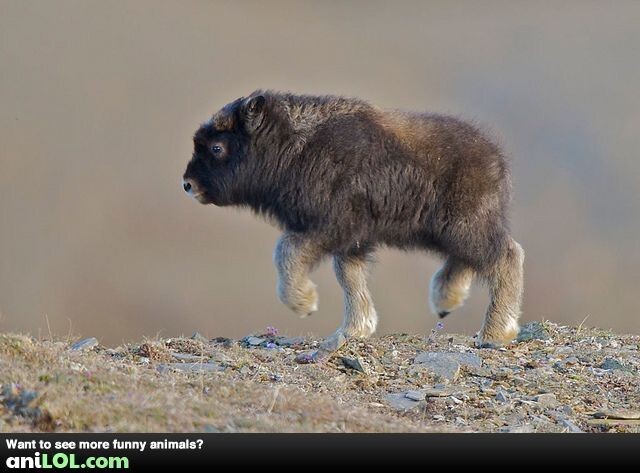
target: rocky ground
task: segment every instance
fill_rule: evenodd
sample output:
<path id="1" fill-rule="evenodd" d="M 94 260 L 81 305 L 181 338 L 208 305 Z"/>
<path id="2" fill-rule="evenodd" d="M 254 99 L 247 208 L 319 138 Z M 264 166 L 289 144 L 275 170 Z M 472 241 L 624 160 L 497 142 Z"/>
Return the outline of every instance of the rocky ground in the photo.
<path id="1" fill-rule="evenodd" d="M 640 432 L 640 336 L 618 335 L 606 330 L 534 322 L 523 327 L 518 342 L 504 349 L 476 349 L 471 337 L 444 334 L 435 328 L 429 336 L 391 335 L 364 341 L 351 341 L 324 364 L 298 364 L 295 356 L 318 345 L 314 341 L 283 336 L 270 326 L 262 333 L 235 340 L 220 338 L 209 340 L 196 333 L 190 338 L 170 338 L 114 348 L 102 347 L 94 337 L 76 342 L 38 340 L 20 335 L 0 334 L 0 431 L 122 431 L 297 432 L 310 431 L 333 432 Z"/>

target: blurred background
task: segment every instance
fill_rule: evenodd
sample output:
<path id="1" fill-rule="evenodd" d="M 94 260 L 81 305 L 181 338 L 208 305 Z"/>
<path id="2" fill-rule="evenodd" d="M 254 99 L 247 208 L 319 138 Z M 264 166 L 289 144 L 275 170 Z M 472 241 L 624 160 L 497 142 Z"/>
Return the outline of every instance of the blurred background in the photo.
<path id="1" fill-rule="evenodd" d="M 247 211 L 203 206 L 189 199 L 181 189 L 181 175 L 190 156 L 194 130 L 222 105 L 257 88 L 359 96 L 382 106 L 450 113 L 477 121 L 491 129 L 514 159 L 513 233 L 527 251 L 524 321 L 547 319 L 564 324 L 586 324 L 639 334 L 640 222 L 640 2 L 384 1 L 307 2 L 191 1 L 0 1 L 0 329 L 42 335 L 95 336 L 108 345 L 155 335 L 189 335 L 196 330 L 208 336 L 240 337 L 271 325 L 290 335 L 327 335 L 341 323 L 343 298 L 328 263 L 313 276 L 320 287 L 320 312 L 303 321 L 277 302 L 271 256 L 279 232 Z M 428 282 L 439 263 L 432 255 L 383 250 L 370 282 L 381 320 L 379 332 L 429 332 L 437 322 L 427 309 Z M 486 289 L 477 286 L 468 304 L 445 320 L 445 331 L 472 334 L 479 329 L 487 301 Z"/>

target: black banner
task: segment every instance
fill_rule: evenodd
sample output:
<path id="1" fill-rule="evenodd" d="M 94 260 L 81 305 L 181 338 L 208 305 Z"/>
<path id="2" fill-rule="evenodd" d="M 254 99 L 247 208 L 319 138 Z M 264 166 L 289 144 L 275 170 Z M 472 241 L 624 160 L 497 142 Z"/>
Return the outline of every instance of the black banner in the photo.
<path id="1" fill-rule="evenodd" d="M 632 461 L 637 457 L 640 436 L 631 434 L 359 434 L 110 434 L 0 434 L 0 460 L 3 471 L 26 469 L 62 470 L 101 469 L 109 471 L 138 471 L 144 468 L 213 468 L 225 466 L 262 471 L 298 471 L 335 468 L 391 465 L 395 470 L 406 465 L 473 467 L 477 468 L 516 467 L 605 466 L 609 469 Z"/>

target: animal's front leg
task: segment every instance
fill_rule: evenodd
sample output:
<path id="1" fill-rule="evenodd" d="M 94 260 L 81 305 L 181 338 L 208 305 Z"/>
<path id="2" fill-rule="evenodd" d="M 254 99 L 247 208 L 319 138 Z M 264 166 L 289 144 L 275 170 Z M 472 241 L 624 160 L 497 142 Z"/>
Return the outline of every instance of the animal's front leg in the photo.
<path id="1" fill-rule="evenodd" d="M 342 333 L 347 337 L 368 337 L 375 332 L 378 320 L 377 314 L 367 285 L 368 265 L 367 255 L 350 255 L 348 256 L 334 256 L 334 270 L 338 281 L 343 289 L 344 297 L 344 314 L 343 323 L 338 331 Z"/>
<path id="2" fill-rule="evenodd" d="M 368 263 L 366 255 L 336 255 L 334 259 L 334 268 L 337 279 L 344 291 L 344 316 L 342 326 L 332 335 L 322 341 L 317 351 L 310 353 L 303 353 L 297 359 L 301 362 L 320 362 L 325 360 L 346 343 L 349 338 L 366 338 L 375 332 L 378 319 L 367 285 L 367 275 Z"/>
<path id="3" fill-rule="evenodd" d="M 322 255 L 321 248 L 310 239 L 294 233 L 284 233 L 279 240 L 274 251 L 274 261 L 278 274 L 278 281 L 277 290 L 280 301 L 303 318 L 318 310 L 318 296 L 315 284 L 309 279 L 308 274 L 318 262 Z"/>
<path id="4" fill-rule="evenodd" d="M 449 256 L 444 264 L 432 277 L 430 289 L 430 305 L 433 313 L 442 318 L 463 305 L 469 294 L 469 290 L 474 276 L 473 270 L 455 257 Z"/>

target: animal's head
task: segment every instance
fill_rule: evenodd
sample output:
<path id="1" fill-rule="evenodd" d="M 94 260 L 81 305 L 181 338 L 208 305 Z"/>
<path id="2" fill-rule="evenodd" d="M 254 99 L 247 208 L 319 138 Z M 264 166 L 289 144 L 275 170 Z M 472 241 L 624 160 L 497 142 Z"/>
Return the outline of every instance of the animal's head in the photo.
<path id="1" fill-rule="evenodd" d="M 256 158 L 253 154 L 252 137 L 265 118 L 265 96 L 257 91 L 247 98 L 240 98 L 225 106 L 197 130 L 193 138 L 194 150 L 183 177 L 183 188 L 188 194 L 204 204 L 212 203 L 219 206 L 232 204 L 239 193 L 243 192 L 243 186 L 250 185 L 250 170 Z"/>

